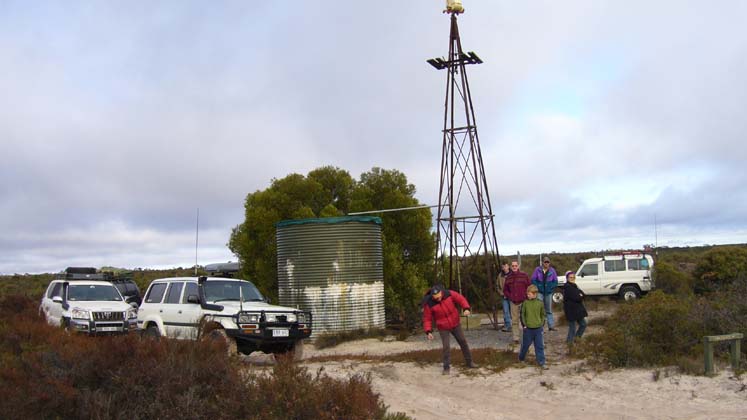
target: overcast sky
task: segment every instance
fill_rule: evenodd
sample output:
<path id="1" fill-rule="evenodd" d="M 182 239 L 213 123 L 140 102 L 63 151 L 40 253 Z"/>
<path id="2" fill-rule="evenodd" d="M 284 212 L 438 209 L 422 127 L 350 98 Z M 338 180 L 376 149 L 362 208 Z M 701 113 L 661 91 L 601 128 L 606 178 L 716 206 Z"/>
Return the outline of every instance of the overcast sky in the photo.
<path id="1" fill-rule="evenodd" d="M 237 259 L 226 247 L 232 227 L 242 222 L 245 194 L 266 188 L 273 179 L 330 164 L 349 171 L 354 178 L 375 166 L 404 171 L 424 204 L 437 202 L 446 72 L 433 70 L 425 60 L 448 52 L 449 19 L 440 0 L 300 2 L 198 1 L 56 2 L 0 1 L 0 274 L 54 272 L 75 265 L 161 268 L 194 265 L 197 208 L 200 226 L 198 261 L 203 264 Z M 477 52 L 485 63 L 467 68 L 496 223 L 501 253 L 637 248 L 655 241 L 655 217 L 660 247 L 747 242 L 747 143 L 747 1 L 529 1 L 465 0 L 466 13 L 458 17 L 464 50 Z"/>

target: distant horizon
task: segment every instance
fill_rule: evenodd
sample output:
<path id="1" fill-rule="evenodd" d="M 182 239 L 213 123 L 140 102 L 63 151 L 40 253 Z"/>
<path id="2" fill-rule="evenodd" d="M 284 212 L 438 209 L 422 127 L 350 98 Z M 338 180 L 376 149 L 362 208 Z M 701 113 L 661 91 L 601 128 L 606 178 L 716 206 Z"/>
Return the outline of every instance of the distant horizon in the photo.
<path id="1" fill-rule="evenodd" d="M 153 270 L 155 271 L 181 269 L 185 270 L 194 269 L 194 265 L 180 265 L 153 267 L 138 267 L 130 268 L 107 265 L 98 266 L 92 265 L 68 265 L 57 271 L 52 271 L 17 273 L 0 273 L 0 276 L 31 275 L 57 274 L 64 271 L 68 267 L 93 267 L 100 271 L 105 268 L 112 268 L 117 270 L 132 271 L 140 271 Z M 551 251 L 546 253 L 530 252 L 522 252 L 520 256 L 558 255 L 577 254 L 587 253 L 600 254 L 619 252 L 622 251 L 643 251 L 643 249 L 637 249 L 627 248 L 625 249 L 615 249 L 593 250 L 575 251 L 563 252 Z M 747 243 L 729 243 L 725 244 L 709 244 L 682 246 L 661 246 L 652 249 L 652 254 L 657 249 L 673 249 L 696 248 L 739 246 L 747 246 Z M 204 264 L 198 264 L 198 268 L 203 268 L 209 264 L 231 262 L 237 262 L 237 259 L 222 261 L 214 261 Z M 515 256 L 515 253 L 506 254 L 501 252 L 500 258 Z"/>

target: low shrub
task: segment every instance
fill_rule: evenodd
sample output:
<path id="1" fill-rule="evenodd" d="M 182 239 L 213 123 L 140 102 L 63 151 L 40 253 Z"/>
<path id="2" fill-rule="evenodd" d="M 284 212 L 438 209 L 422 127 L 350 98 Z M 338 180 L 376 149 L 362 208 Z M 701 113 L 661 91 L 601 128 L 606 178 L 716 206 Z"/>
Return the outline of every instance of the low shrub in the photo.
<path id="1" fill-rule="evenodd" d="M 279 360 L 271 373 L 249 374 L 237 358 L 228 357 L 218 344 L 210 341 L 146 340 L 135 335 L 108 337 L 89 337 L 69 333 L 46 324 L 38 314 L 35 302 L 24 296 L 10 296 L 0 300 L 0 395 L 0 412 L 3 418 L 155 418 L 168 419 L 173 418 L 334 419 L 404 419 L 403 414 L 387 415 L 386 407 L 371 387 L 370 378 L 360 375 L 340 380 L 317 374 L 313 375 L 288 360 Z"/>
<path id="2" fill-rule="evenodd" d="M 747 280 L 736 280 L 721 287 L 715 292 L 703 296 L 683 295 L 669 295 L 659 290 L 634 303 L 623 305 L 605 322 L 603 332 L 586 336 L 584 341 L 576 348 L 576 353 L 597 362 L 616 367 L 677 366 L 683 371 L 690 373 L 703 372 L 703 336 L 718 335 L 740 332 L 747 336 Z M 722 351 L 717 353 L 725 358 L 729 351 Z M 742 358 L 747 353 L 747 349 L 742 346 Z"/>
<path id="3" fill-rule="evenodd" d="M 671 265 L 664 262 L 659 262 L 654 267 L 654 271 L 653 275 L 657 289 L 669 294 L 673 294 L 685 296 L 692 294 L 694 284 L 693 277 L 676 269 Z"/>

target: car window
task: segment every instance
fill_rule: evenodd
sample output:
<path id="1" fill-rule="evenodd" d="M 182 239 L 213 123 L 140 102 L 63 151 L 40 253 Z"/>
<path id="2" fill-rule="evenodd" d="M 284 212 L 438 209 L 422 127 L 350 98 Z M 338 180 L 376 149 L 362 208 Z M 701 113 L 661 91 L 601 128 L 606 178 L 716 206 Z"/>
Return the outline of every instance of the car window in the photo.
<path id="1" fill-rule="evenodd" d="M 607 260 L 604 262 L 605 270 L 606 272 L 625 271 L 625 263 L 626 262 L 621 259 L 619 260 Z"/>
<path id="2" fill-rule="evenodd" d="M 122 301 L 121 294 L 111 285 L 75 285 L 71 284 L 68 288 L 68 301 Z"/>
<path id="3" fill-rule="evenodd" d="M 51 292 L 51 296 L 50 297 L 58 296 L 62 297 L 62 286 L 63 286 L 62 282 L 57 282 Z"/>
<path id="4" fill-rule="evenodd" d="M 184 283 L 180 282 L 172 282 L 167 293 L 166 299 L 164 303 L 179 303 L 179 300 Z"/>
<path id="5" fill-rule="evenodd" d="M 48 292 L 47 297 L 51 299 L 55 296 L 61 296 L 62 283 L 60 282 L 56 282 L 51 285 Z"/>
<path id="6" fill-rule="evenodd" d="M 628 260 L 628 270 L 644 270 L 648 269 L 648 262 L 649 261 L 644 258 L 640 258 L 642 259 L 634 259 Z"/>
<path id="7" fill-rule="evenodd" d="M 244 281 L 222 281 L 213 280 L 205 282 L 204 287 L 206 300 L 214 302 L 221 301 L 262 301 L 262 295 L 252 283 Z"/>
<path id="8" fill-rule="evenodd" d="M 188 296 L 193 295 L 198 296 L 198 287 L 197 283 L 191 282 L 187 282 L 186 285 L 185 291 L 183 296 L 182 303 L 188 303 L 187 300 L 188 300 Z"/>
<path id="9" fill-rule="evenodd" d="M 579 274 L 580 275 L 588 276 L 591 275 L 598 275 L 598 265 L 599 264 L 595 263 L 593 264 L 589 264 L 584 266 L 581 270 Z"/>
<path id="10" fill-rule="evenodd" d="M 167 284 L 165 283 L 158 283 L 153 285 L 152 285 L 145 300 L 147 304 L 148 303 L 160 303 L 163 297 Z"/>

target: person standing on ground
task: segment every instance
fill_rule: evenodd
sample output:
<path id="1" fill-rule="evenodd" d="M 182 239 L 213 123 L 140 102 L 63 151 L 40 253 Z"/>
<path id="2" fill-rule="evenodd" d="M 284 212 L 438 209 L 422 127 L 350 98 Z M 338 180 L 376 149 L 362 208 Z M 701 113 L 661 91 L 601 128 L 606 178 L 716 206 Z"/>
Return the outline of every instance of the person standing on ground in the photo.
<path id="1" fill-rule="evenodd" d="M 534 285 L 530 285 L 527 290 L 527 298 L 522 305 L 520 318 L 523 329 L 523 335 L 520 353 L 519 354 L 519 361 L 524 361 L 530 345 L 534 344 L 536 359 L 542 369 L 547 369 L 544 351 L 543 332 L 543 328 L 546 318 L 545 310 L 543 302 L 538 299 L 538 288 Z"/>
<path id="2" fill-rule="evenodd" d="M 471 353 L 460 324 L 459 307 L 463 310 L 465 317 L 470 315 L 470 306 L 466 298 L 455 291 L 446 289 L 441 285 L 434 285 L 423 303 L 423 327 L 427 335 L 428 340 L 433 340 L 432 325 L 434 320 L 442 341 L 443 374 L 447 376 L 450 372 L 450 335 L 454 336 L 461 349 L 468 369 L 478 367 L 473 363 Z"/>
<path id="3" fill-rule="evenodd" d="M 586 318 L 588 314 L 583 302 L 585 295 L 578 287 L 576 283 L 576 276 L 574 272 L 568 271 L 565 275 L 567 280 L 563 294 L 563 307 L 565 316 L 568 323 L 568 327 L 567 344 L 573 344 L 574 339 L 582 337 L 587 325 Z M 578 330 L 575 329 L 578 322 Z"/>
<path id="4" fill-rule="evenodd" d="M 520 306 L 526 298 L 526 291 L 530 284 L 530 280 L 526 273 L 519 270 L 520 267 L 518 261 L 511 261 L 511 271 L 507 276 L 504 285 L 504 294 L 510 301 L 510 310 L 512 321 L 512 333 L 514 343 L 518 343 L 521 336 L 520 323 L 516 321 L 520 318 Z"/>
<path id="5" fill-rule="evenodd" d="M 508 262 L 501 263 L 501 270 L 499 273 L 497 280 L 497 291 L 502 304 L 503 317 L 504 321 L 504 326 L 501 331 L 506 332 L 510 332 L 512 329 L 512 321 L 510 307 L 510 301 L 504 294 L 503 290 L 506 278 L 510 272 Z"/>
<path id="6" fill-rule="evenodd" d="M 554 319 L 552 311 L 552 295 L 558 283 L 557 274 L 555 270 L 550 264 L 550 259 L 544 256 L 542 265 L 537 267 L 534 271 L 531 278 L 531 283 L 537 287 L 539 299 L 543 301 L 547 319 L 549 331 L 556 331 Z"/>

